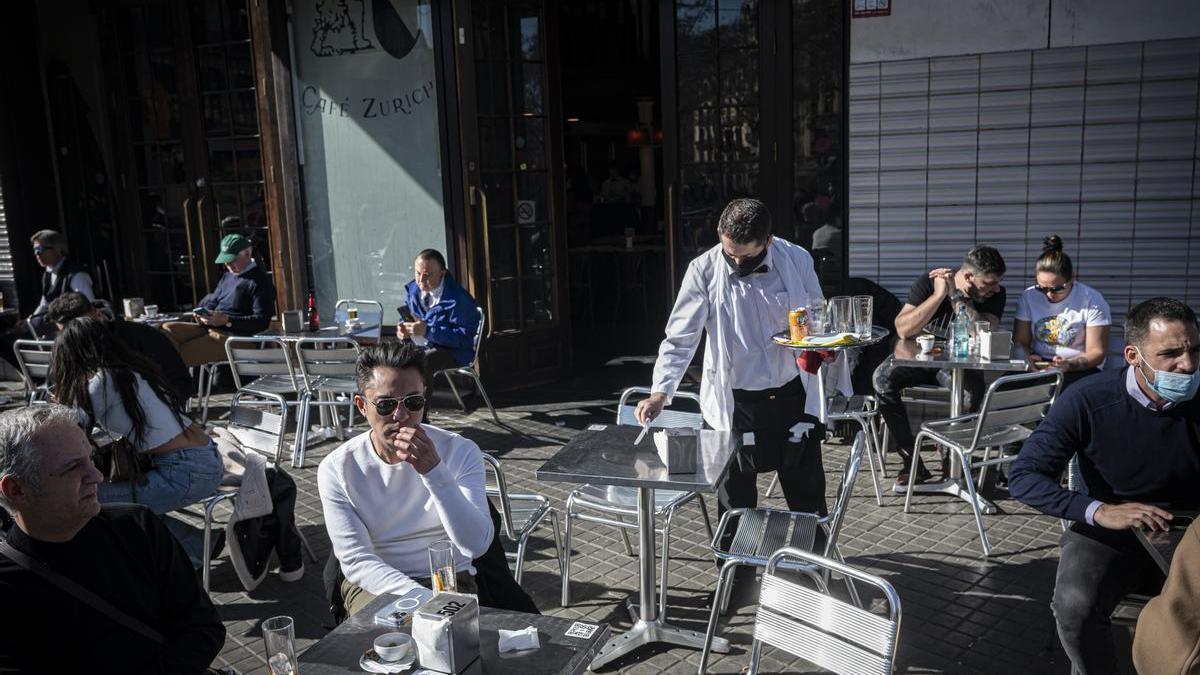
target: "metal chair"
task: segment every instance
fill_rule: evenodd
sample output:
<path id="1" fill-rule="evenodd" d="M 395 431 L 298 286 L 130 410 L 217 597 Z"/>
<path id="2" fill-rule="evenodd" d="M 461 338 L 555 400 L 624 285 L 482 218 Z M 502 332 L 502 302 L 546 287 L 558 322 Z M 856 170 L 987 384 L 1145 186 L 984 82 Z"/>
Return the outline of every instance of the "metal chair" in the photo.
<path id="1" fill-rule="evenodd" d="M 752 675 L 758 672 L 764 644 L 775 647 L 812 663 L 821 669 L 842 675 L 891 675 L 894 665 L 902 612 L 900 600 L 894 588 L 884 579 L 858 570 L 838 561 L 825 558 L 801 549 L 787 547 L 770 555 L 762 583 L 747 673 Z M 826 580 L 830 571 L 880 589 L 886 603 L 886 617 L 849 604 L 830 596 Z M 818 590 L 806 588 L 777 574 L 778 568 L 799 567 L 816 585 Z"/>
<path id="2" fill-rule="evenodd" d="M 307 388 L 297 379 L 292 351 L 283 339 L 276 337 L 230 337 L 225 344 L 228 361 L 237 391 L 251 389 L 260 392 L 276 394 L 296 394 L 297 400 L 287 402 L 297 408 L 295 442 L 293 448 L 292 467 L 303 467 L 303 459 L 307 442 L 310 398 Z"/>
<path id="3" fill-rule="evenodd" d="M 987 390 L 979 412 L 945 420 L 924 423 L 915 440 L 909 475 L 913 475 L 923 440 L 948 448 L 962 467 L 964 482 L 969 494 L 984 556 L 990 555 L 990 545 L 987 539 L 971 467 L 986 467 L 1014 461 L 1017 456 L 1005 456 L 1001 451 L 996 458 L 988 458 L 986 453 L 978 462 L 971 457 L 976 450 L 995 448 L 1024 441 L 1032 432 L 1032 427 L 1039 423 L 1053 403 L 1062 384 L 1062 372 L 1056 370 L 1050 372 L 1025 373 L 998 378 Z M 915 481 L 909 481 L 903 511 L 909 511 Z"/>
<path id="4" fill-rule="evenodd" d="M 497 423 L 501 423 L 496 411 L 482 384 L 479 373 L 481 347 L 485 329 L 486 317 L 482 308 L 477 308 L 479 319 L 478 327 L 473 340 L 474 358 L 470 365 L 444 369 L 434 372 L 431 381 L 436 379 L 440 375 L 445 377 L 462 411 L 466 413 L 466 407 L 451 375 L 463 375 L 472 378 L 494 419 Z"/>
<path id="5" fill-rule="evenodd" d="M 776 550 L 789 547 L 810 551 L 815 547 L 817 528 L 825 533 L 824 557 L 843 560 L 837 542 L 854 484 L 867 443 L 865 432 L 859 431 L 847 456 L 833 509 L 827 516 L 776 509 L 750 508 L 731 509 L 723 515 L 711 543 L 712 552 L 717 559 L 723 562 L 714 594 L 701 657 L 699 673 L 705 672 L 719 614 L 727 612 L 733 572 L 740 566 L 766 568 Z M 850 576 L 844 576 L 850 598 L 857 606 L 862 605 Z M 727 550 L 721 547 L 721 542 L 730 528 L 735 528 Z"/>
<path id="6" fill-rule="evenodd" d="M 503 534 L 509 539 L 517 543 L 517 552 L 506 554 L 508 558 L 515 561 L 514 577 L 517 583 L 521 584 L 528 540 L 532 532 L 540 526 L 548 515 L 553 533 L 556 557 L 562 574 L 563 564 L 559 524 L 557 511 L 552 508 L 547 497 L 536 494 L 510 493 L 505 476 L 499 460 L 490 454 L 482 453 L 485 463 L 493 475 L 493 486 L 489 486 L 486 491 L 489 496 L 498 498 Z"/>
<path id="7" fill-rule="evenodd" d="M 31 404 L 40 399 L 48 398 L 47 378 L 49 373 L 52 355 L 53 341 L 20 339 L 15 341 L 13 345 L 14 353 L 24 386 L 26 399 Z"/>
<path id="8" fill-rule="evenodd" d="M 360 349 L 357 341 L 344 337 L 328 338 L 302 338 L 295 343 L 295 353 L 302 383 L 309 398 L 309 405 L 332 408 L 332 419 L 338 440 L 345 440 L 345 433 L 337 407 L 344 406 L 348 407 L 347 427 L 353 428 L 355 407 L 351 399 L 347 398 L 358 391 L 356 375 L 356 364 Z M 299 459 L 300 465 L 304 464 L 305 458 L 302 452 Z M 342 400 L 336 400 L 339 395 L 348 397 Z"/>
<path id="9" fill-rule="evenodd" d="M 381 338 L 384 309 L 381 302 L 374 300 L 340 299 L 335 303 L 334 317 L 336 321 L 346 321 L 349 317 L 348 310 L 352 307 L 358 309 L 358 317 L 363 326 L 362 331 L 354 333 L 360 337 L 373 339 L 377 340 Z"/>
<path id="10" fill-rule="evenodd" d="M 278 467 L 284 453 L 284 438 L 287 427 L 287 402 L 280 394 L 248 389 L 239 390 L 234 396 L 229 411 L 228 431 L 235 437 L 242 448 L 269 457 L 272 465 Z M 213 512 L 218 504 L 235 501 L 238 488 L 222 486 L 212 495 L 200 501 L 203 511 L 203 545 L 202 584 L 205 591 L 209 591 L 212 546 Z M 243 397 L 255 397 L 257 403 L 275 404 L 280 412 L 276 414 L 243 404 Z M 310 545 L 301 533 L 302 545 L 311 560 L 317 560 Z"/>
<path id="11" fill-rule="evenodd" d="M 573 526 L 575 520 L 611 525 L 619 529 L 627 555 L 634 555 L 628 537 L 629 530 L 636 530 L 638 489 L 629 487 L 586 484 L 572 491 L 566 500 L 566 522 L 561 601 L 562 607 L 570 606 L 569 589 Z M 663 528 L 655 528 L 662 536 L 662 556 L 660 576 L 660 596 L 658 617 L 666 617 L 670 551 L 670 534 L 673 517 L 677 509 L 686 503 L 694 501 L 702 514 L 707 534 L 711 539 L 713 531 L 704 499 L 699 493 L 673 490 L 654 490 L 654 513 L 656 519 L 664 518 Z M 665 409 L 649 425 L 654 428 L 703 428 L 703 419 L 701 413 Z M 630 387 L 622 392 L 617 409 L 616 421 L 618 425 L 639 426 L 634 415 L 635 407 L 627 403 L 633 394 L 649 395 L 652 391 L 645 387 Z M 698 395 L 687 392 L 677 392 L 673 398 L 699 402 Z M 626 517 L 632 518 L 634 522 L 625 522 Z M 584 511 L 600 512 L 595 515 Z"/>

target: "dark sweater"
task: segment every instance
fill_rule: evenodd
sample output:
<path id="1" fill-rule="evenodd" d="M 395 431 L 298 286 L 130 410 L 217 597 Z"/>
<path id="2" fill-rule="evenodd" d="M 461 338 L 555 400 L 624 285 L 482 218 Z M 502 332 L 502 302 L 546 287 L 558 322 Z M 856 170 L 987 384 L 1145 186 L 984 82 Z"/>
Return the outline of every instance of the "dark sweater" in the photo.
<path id="1" fill-rule="evenodd" d="M 133 350 L 148 358 L 158 365 L 166 379 L 168 385 L 185 401 L 193 392 L 192 378 L 178 350 L 164 331 L 148 325 L 124 320 L 117 318 L 110 324 L 115 335 Z"/>
<path id="2" fill-rule="evenodd" d="M 221 650 L 226 634 L 219 616 L 199 583 L 186 554 L 158 517 L 144 507 L 131 505 L 105 506 L 70 542 L 55 544 L 33 540 L 14 525 L 9 529 L 9 544 L 30 555 L 163 633 L 169 643 L 163 647 L 123 626 L 6 558 L 0 555 L 0 598 L 4 599 L 5 612 L 0 612 L 0 672 L 148 673 L 201 674 Z"/>
<path id="3" fill-rule="evenodd" d="M 275 314 L 275 300 L 276 290 L 269 276 L 261 265 L 257 265 L 239 276 L 228 271 L 223 275 L 214 291 L 201 299 L 199 305 L 211 311 L 221 311 L 229 316 L 230 324 L 222 328 L 238 335 L 253 335 L 266 330 Z"/>
<path id="4" fill-rule="evenodd" d="M 1108 370 L 1084 379 L 1063 393 L 1028 440 L 1010 470 L 1009 487 L 1012 497 L 1047 514 L 1084 523 L 1086 509 L 1094 499 L 1107 503 L 1142 502 L 1170 509 L 1194 509 L 1200 506 L 1200 400 L 1195 399 L 1157 412 L 1138 403 L 1126 390 L 1126 368 Z M 1073 455 L 1078 454 L 1084 492 L 1068 492 L 1058 482 Z"/>

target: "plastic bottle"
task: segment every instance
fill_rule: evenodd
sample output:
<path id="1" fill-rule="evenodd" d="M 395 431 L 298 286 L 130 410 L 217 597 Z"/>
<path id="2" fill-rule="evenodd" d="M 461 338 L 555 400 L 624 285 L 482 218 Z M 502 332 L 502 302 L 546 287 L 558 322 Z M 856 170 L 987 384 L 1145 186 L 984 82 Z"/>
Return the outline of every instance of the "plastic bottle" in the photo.
<path id="1" fill-rule="evenodd" d="M 957 358 L 967 358 L 970 354 L 970 346 L 971 338 L 970 334 L 971 320 L 964 303 L 958 303 L 957 309 L 954 316 L 951 333 L 952 341 L 952 357 Z"/>
<path id="2" fill-rule="evenodd" d="M 308 326 L 309 330 L 315 332 L 320 329 L 320 317 L 316 305 L 315 296 L 314 292 L 310 290 L 307 303 Z"/>

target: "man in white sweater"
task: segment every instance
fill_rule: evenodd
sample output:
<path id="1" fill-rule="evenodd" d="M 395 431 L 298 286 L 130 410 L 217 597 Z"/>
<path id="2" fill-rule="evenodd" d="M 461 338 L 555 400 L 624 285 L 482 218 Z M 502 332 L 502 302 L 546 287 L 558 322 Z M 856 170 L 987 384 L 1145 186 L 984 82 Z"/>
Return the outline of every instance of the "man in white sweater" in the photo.
<path id="1" fill-rule="evenodd" d="M 456 434 L 421 423 L 427 380 L 423 350 L 409 343 L 386 342 L 363 350 L 357 361 L 358 393 L 353 401 L 370 426 L 370 430 L 347 441 L 320 462 L 318 484 L 328 533 L 345 579 L 341 589 L 348 614 L 354 614 L 381 593 L 403 594 L 417 585 L 429 586 L 430 569 L 427 551 L 430 543 L 447 538 L 454 544 L 458 591 L 475 593 L 473 559 L 486 552 L 494 533 L 486 499 L 481 451 L 475 443 Z"/>

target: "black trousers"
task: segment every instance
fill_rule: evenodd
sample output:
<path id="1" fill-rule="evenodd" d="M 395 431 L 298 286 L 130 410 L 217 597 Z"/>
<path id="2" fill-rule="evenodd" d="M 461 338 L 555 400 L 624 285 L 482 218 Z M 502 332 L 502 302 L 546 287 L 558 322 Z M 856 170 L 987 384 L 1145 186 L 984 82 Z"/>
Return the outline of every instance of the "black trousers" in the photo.
<path id="1" fill-rule="evenodd" d="M 754 433 L 755 443 L 739 450 L 725 479 L 718 489 L 718 507 L 719 515 L 732 508 L 756 507 L 758 502 L 757 474 L 776 471 L 789 510 L 826 514 L 824 469 L 822 462 L 820 441 L 824 434 L 824 427 L 816 419 L 804 414 L 806 396 L 800 377 L 798 377 L 782 387 L 758 391 L 733 390 L 732 430 L 737 434 Z M 802 420 L 813 423 L 814 427 L 800 440 L 791 439 L 790 428 Z"/>
<path id="2" fill-rule="evenodd" d="M 1164 575 L 1130 532 L 1101 532 L 1095 537 L 1086 533 L 1098 529 L 1075 523 L 1060 538 L 1060 557 L 1053 596 L 1052 607 L 1060 640 L 1077 673 L 1081 675 L 1117 674 L 1116 657 L 1110 620 L 1111 613 L 1123 598 L 1131 592 L 1159 593 L 1164 582 Z"/>

